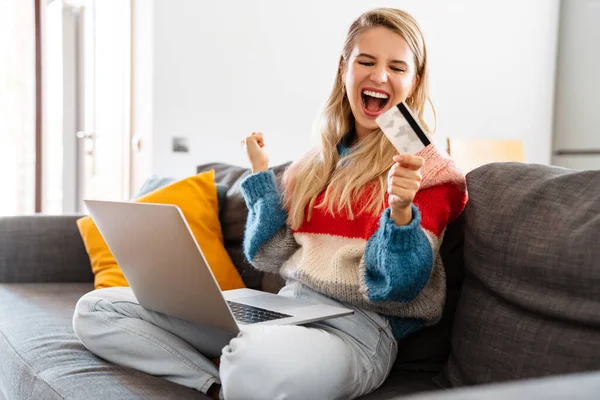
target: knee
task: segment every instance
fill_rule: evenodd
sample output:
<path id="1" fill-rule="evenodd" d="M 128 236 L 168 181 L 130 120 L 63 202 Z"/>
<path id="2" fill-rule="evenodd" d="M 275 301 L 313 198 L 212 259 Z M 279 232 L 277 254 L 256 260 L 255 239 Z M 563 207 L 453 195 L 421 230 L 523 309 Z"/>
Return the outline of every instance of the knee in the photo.
<path id="1" fill-rule="evenodd" d="M 257 326 L 246 330 L 224 347 L 221 359 L 220 375 L 226 400 L 245 399 L 328 399 L 343 398 L 344 387 L 351 381 L 350 354 L 348 348 L 342 340 L 328 332 L 297 326 Z"/>
<path id="2" fill-rule="evenodd" d="M 103 319 L 101 313 L 97 309 L 97 305 L 101 302 L 114 296 L 117 288 L 108 288 L 95 290 L 88 293 L 81 297 L 76 304 L 72 320 L 72 326 L 75 334 L 78 338 L 89 350 L 103 333 L 106 323 Z"/>
<path id="3" fill-rule="evenodd" d="M 95 293 L 97 291 L 93 291 L 84 295 L 77 301 L 72 320 L 72 324 L 75 335 L 83 342 L 85 341 L 88 332 L 90 332 L 89 327 L 94 317 L 94 303 L 99 300 Z"/>

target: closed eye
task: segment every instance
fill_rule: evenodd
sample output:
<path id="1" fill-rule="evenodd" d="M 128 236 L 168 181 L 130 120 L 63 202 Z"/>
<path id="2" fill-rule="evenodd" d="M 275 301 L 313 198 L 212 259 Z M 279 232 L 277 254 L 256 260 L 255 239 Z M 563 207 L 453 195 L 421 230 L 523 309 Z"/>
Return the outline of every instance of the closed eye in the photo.
<path id="1" fill-rule="evenodd" d="M 375 65 L 375 63 L 374 62 L 362 61 L 358 61 L 359 64 L 364 66 L 368 66 L 369 67 Z M 406 72 L 406 70 L 402 68 L 395 67 L 391 67 L 389 68 L 395 72 L 402 73 Z"/>

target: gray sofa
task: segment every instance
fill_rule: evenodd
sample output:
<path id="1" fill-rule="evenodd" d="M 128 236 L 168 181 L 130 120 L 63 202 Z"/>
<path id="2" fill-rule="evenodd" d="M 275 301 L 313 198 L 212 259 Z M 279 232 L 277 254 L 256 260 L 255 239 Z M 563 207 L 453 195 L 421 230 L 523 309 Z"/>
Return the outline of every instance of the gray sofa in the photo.
<path id="1" fill-rule="evenodd" d="M 442 321 L 436 326 L 417 333 L 400 343 L 398 360 L 386 384 L 363 399 L 431 398 L 450 399 L 555 398 L 597 399 L 600 391 L 600 340 L 600 171 L 582 172 L 536 165 L 497 162 L 480 168 L 467 175 L 470 200 L 464 214 L 448 228 L 442 247 L 447 277 L 448 296 Z M 205 397 L 196 391 L 135 371 L 107 363 L 86 350 L 74 335 L 71 324 L 73 308 L 79 297 L 93 288 L 89 260 L 75 223 L 79 215 L 0 217 L 0 398 L 13 399 L 201 399 Z M 250 171 L 225 164 L 206 164 L 198 167 L 198 171 L 214 168 L 223 198 L 220 216 L 227 249 L 249 287 L 275 291 L 281 283 L 276 276 L 263 275 L 251 269 L 241 255 L 241 241 L 246 212 L 239 190 L 239 181 Z M 278 177 L 285 166 L 274 167 Z"/>

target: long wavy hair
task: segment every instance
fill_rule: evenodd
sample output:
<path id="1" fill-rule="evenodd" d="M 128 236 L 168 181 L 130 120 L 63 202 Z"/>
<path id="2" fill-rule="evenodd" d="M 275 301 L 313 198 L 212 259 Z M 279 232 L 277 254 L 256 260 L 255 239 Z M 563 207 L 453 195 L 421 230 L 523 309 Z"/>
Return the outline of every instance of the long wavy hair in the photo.
<path id="1" fill-rule="evenodd" d="M 357 39 L 364 31 L 376 27 L 384 27 L 401 36 L 405 39 L 413 53 L 418 79 L 410 97 L 406 101 L 425 130 L 431 132 L 423 117 L 426 102 L 431 103 L 429 96 L 426 46 L 421 29 L 413 17 L 404 11 L 388 8 L 379 8 L 367 12 L 358 17 L 350 26 L 339 61 L 337 75 L 330 95 L 322 113 L 321 124 L 318 132 L 320 143 L 291 165 L 284 174 L 284 203 L 288 211 L 288 224 L 293 229 L 299 228 L 306 217 L 310 220 L 314 207 L 323 208 L 333 215 L 346 210 L 350 219 L 364 212 L 375 214 L 381 212 L 384 203 L 387 187 L 387 174 L 393 163 L 392 158 L 397 152 L 379 128 L 361 140 L 355 151 L 340 159 L 337 147 L 348 133 L 354 132 L 355 122 L 345 90 L 342 76 L 349 60 Z M 352 199 L 358 196 L 365 196 L 358 209 L 352 207 Z"/>

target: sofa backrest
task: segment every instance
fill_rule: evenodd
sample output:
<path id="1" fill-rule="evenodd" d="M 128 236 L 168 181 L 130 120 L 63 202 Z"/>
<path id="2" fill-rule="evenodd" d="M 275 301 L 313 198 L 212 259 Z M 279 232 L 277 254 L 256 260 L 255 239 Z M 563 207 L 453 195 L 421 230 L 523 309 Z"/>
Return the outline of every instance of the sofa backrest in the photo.
<path id="1" fill-rule="evenodd" d="M 478 168 L 467 175 L 469 201 L 464 212 L 465 228 L 464 262 L 465 278 L 455 320 L 452 342 L 452 352 L 445 376 L 453 386 L 487 383 L 590 370 L 600 369 L 600 171 L 579 171 L 541 165 L 514 163 L 495 163 Z"/>
<path id="2" fill-rule="evenodd" d="M 91 270 L 90 261 L 75 221 L 82 216 L 78 214 L 58 215 L 32 214 L 34 215 L 0 217 L 0 282 L 9 282 L 14 283 L 23 282 L 93 282 L 94 277 Z"/>

